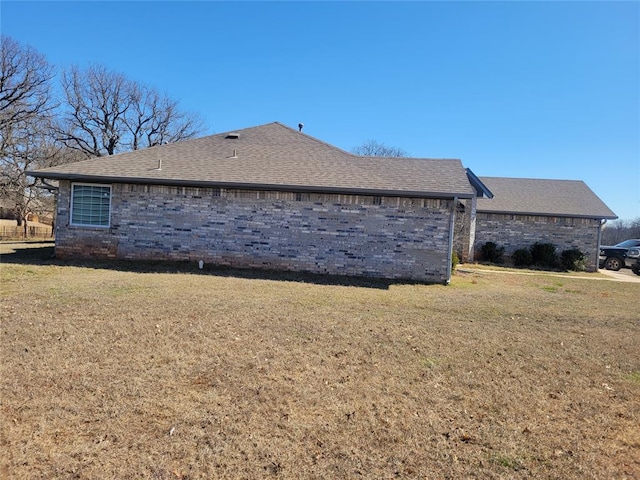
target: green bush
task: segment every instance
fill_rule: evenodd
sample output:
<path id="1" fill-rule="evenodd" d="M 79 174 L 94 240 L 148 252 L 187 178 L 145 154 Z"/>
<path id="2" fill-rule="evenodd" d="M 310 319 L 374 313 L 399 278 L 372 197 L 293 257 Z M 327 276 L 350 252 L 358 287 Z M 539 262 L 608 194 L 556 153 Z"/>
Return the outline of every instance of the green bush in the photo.
<path id="1" fill-rule="evenodd" d="M 577 271 L 584 271 L 586 268 L 586 261 L 585 254 L 578 249 L 574 247 L 574 248 L 562 251 L 561 254 L 561 263 L 562 267 L 566 270 Z"/>
<path id="2" fill-rule="evenodd" d="M 486 242 L 481 248 L 481 255 L 483 260 L 493 263 L 500 264 L 504 262 L 503 256 L 505 249 L 504 247 L 498 247 L 496 243 L 492 242 Z"/>
<path id="3" fill-rule="evenodd" d="M 516 250 L 512 255 L 512 259 L 515 266 L 520 267 L 525 267 L 530 265 L 533 263 L 532 258 L 531 252 L 529 248 L 522 248 Z"/>
<path id="4" fill-rule="evenodd" d="M 452 270 L 455 270 L 457 266 L 459 263 L 459 258 L 458 253 L 454 250 L 452 253 Z"/>
<path id="5" fill-rule="evenodd" d="M 537 266 L 549 268 L 556 268 L 558 265 L 558 257 L 556 252 L 556 248 L 553 244 L 536 242 L 531 247 L 532 264 Z"/>

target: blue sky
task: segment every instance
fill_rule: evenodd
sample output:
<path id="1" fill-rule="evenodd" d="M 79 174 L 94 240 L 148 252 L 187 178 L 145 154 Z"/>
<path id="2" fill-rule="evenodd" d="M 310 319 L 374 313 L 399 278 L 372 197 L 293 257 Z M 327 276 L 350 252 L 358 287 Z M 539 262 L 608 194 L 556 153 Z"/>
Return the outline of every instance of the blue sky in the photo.
<path id="1" fill-rule="evenodd" d="M 58 69 L 73 65 L 102 64 L 167 93 L 204 118 L 209 134 L 278 121 L 294 127 L 304 121 L 304 132 L 348 151 L 370 139 L 404 149 L 415 157 L 459 158 L 478 175 L 583 180 L 622 219 L 640 218 L 640 2 L 181 2 L 173 1 L 107 2 L 1 1 L 0 10 L 1 32 L 41 51 Z"/>

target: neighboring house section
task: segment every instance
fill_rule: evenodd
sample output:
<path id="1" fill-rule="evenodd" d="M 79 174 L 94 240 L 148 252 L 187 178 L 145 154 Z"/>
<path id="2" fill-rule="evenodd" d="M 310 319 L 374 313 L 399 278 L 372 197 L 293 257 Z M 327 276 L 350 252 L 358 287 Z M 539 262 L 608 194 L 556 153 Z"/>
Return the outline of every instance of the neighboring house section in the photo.
<path id="1" fill-rule="evenodd" d="M 32 172 L 33 176 L 60 180 L 56 229 L 56 255 L 132 259 L 200 260 L 220 265 L 403 279 L 445 283 L 450 280 L 454 227 L 460 206 L 468 203 L 469 226 L 475 209 L 476 190 L 459 160 L 367 157 L 356 156 L 278 123 L 270 124 Z"/>
<path id="2" fill-rule="evenodd" d="M 583 181 L 568 180 L 527 179 L 495 177 L 479 177 L 481 181 L 494 195 L 493 199 L 478 198 L 477 205 L 475 247 L 477 252 L 484 243 L 491 241 L 505 248 L 505 253 L 511 255 L 516 249 L 529 247 L 536 242 L 553 243 L 558 252 L 573 248 L 581 250 L 587 257 L 587 271 L 597 271 L 601 229 L 604 221 L 618 218 Z"/>

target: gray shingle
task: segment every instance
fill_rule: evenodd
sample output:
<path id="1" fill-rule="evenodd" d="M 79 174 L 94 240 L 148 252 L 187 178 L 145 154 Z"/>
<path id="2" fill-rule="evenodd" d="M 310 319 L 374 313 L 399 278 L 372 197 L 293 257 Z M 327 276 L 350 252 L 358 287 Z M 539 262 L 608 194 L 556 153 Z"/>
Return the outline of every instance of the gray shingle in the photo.
<path id="1" fill-rule="evenodd" d="M 496 213 L 508 213 L 530 215 L 547 215 L 588 218 L 613 219 L 618 218 L 591 189 L 583 181 L 568 180 L 530 179 L 494 177 L 478 177 L 489 188 L 494 195 L 492 199 L 478 198 L 477 212 Z"/>
<path id="2" fill-rule="evenodd" d="M 240 188 L 307 190 L 330 192 L 376 193 L 381 194 L 471 198 L 474 194 L 460 160 L 443 159 L 365 157 L 354 155 L 279 123 L 268 124 L 150 148 L 29 172 L 33 176 L 46 178 L 101 182 L 125 182 L 188 185 L 213 185 Z M 232 132 L 237 134 L 239 138 L 226 138 Z M 162 169 L 157 170 L 161 161 Z"/>

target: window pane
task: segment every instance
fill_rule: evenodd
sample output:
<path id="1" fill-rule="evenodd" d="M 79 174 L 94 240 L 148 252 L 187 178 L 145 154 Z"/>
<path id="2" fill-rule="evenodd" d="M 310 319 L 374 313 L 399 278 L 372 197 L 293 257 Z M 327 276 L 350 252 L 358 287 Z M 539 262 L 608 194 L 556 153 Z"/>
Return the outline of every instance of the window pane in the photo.
<path id="1" fill-rule="evenodd" d="M 110 208 L 110 197 L 111 189 L 107 186 L 83 185 L 73 185 L 72 190 L 72 207 L 71 224 L 79 225 L 100 226 L 109 226 Z"/>

